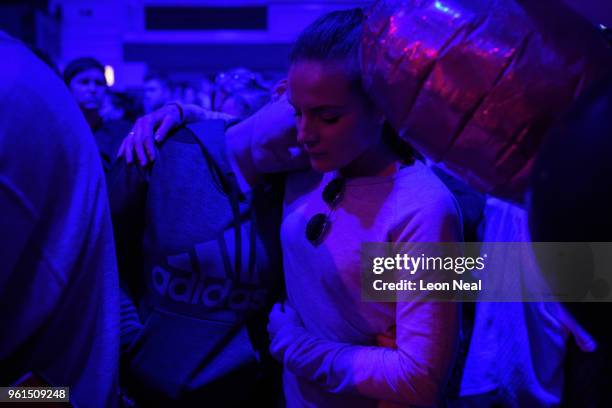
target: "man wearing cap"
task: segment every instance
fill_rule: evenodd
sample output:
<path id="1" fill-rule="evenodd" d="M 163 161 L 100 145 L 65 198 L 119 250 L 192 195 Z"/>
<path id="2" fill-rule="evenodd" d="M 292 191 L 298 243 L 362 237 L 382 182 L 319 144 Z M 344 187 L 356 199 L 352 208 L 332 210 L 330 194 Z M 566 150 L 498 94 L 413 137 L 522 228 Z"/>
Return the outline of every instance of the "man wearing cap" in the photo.
<path id="1" fill-rule="evenodd" d="M 64 81 L 73 95 L 93 133 L 101 156 L 105 174 L 111 166 L 120 143 L 131 127 L 130 123 L 124 120 L 104 121 L 100 113 L 101 108 L 107 88 L 103 65 L 96 59 L 89 57 L 83 57 L 71 61 L 64 70 Z"/>

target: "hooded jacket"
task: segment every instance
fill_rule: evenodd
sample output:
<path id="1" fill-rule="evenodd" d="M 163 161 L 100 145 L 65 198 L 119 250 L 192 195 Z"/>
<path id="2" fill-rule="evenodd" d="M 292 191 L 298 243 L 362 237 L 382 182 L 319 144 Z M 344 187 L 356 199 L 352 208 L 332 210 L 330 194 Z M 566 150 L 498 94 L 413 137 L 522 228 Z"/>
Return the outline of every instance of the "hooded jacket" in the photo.
<path id="1" fill-rule="evenodd" d="M 122 346 L 126 363 L 126 380 L 143 389 L 158 402 L 163 399 L 188 405 L 204 401 L 231 404 L 247 400 L 265 371 L 267 340 L 265 325 L 269 308 L 282 287 L 281 254 L 278 236 L 282 201 L 282 189 L 261 186 L 244 195 L 240 192 L 225 153 L 225 121 L 209 120 L 187 128 L 182 128 L 161 145 L 152 166 L 144 170 L 135 165 L 115 164 L 109 179 L 109 192 L 116 236 L 123 294 L 121 308 Z"/>

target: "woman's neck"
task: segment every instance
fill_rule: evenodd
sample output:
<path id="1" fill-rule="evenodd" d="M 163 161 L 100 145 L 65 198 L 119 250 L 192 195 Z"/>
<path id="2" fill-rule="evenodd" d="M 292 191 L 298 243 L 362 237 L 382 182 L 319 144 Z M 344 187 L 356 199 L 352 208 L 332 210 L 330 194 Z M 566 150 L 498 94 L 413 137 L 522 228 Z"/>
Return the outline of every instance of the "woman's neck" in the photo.
<path id="1" fill-rule="evenodd" d="M 389 148 L 387 144 L 381 139 L 378 144 L 374 145 L 346 166 L 340 169 L 340 174 L 345 177 L 364 177 L 389 176 L 395 174 L 398 168 L 399 156 Z"/>

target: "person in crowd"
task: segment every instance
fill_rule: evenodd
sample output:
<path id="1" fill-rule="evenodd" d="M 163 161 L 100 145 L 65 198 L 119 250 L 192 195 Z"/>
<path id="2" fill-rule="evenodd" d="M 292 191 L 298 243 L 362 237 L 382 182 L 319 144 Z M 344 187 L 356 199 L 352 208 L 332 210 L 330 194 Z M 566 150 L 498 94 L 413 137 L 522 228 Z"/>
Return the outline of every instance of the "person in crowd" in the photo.
<path id="1" fill-rule="evenodd" d="M 99 113 L 103 103 L 107 87 L 103 65 L 96 59 L 89 57 L 84 57 L 73 60 L 69 63 L 64 70 L 64 81 L 69 88 L 78 104 L 90 127 L 94 131 L 102 126 L 103 119 Z"/>
<path id="2" fill-rule="evenodd" d="M 108 90 L 105 96 L 104 102 L 100 111 L 100 114 L 105 122 L 108 122 L 122 120 L 126 120 L 131 123 L 135 122 L 138 117 L 142 116 L 142 112 L 134 97 L 124 92 L 119 92 Z"/>
<path id="3" fill-rule="evenodd" d="M 29 45 L 29 49 L 41 60 L 60 78 L 62 78 L 62 74 L 53 58 L 49 53 L 42 49 L 38 47 Z"/>
<path id="4" fill-rule="evenodd" d="M 224 72 L 219 73 L 215 79 L 215 87 L 213 95 L 213 109 L 217 111 L 223 111 L 223 106 L 226 99 L 238 93 L 246 91 L 266 91 L 266 89 L 261 85 L 259 76 L 255 73 L 245 68 L 234 68 L 234 69 Z"/>
<path id="5" fill-rule="evenodd" d="M 545 242 L 584 243 L 568 245 L 581 254 L 576 268 L 564 268 L 561 273 L 554 263 L 545 272 L 554 285 L 562 285 L 571 289 L 586 288 L 591 297 L 598 300 L 609 299 L 612 287 L 609 273 L 602 272 L 603 268 L 594 259 L 596 252 L 589 244 L 601 245 L 612 241 L 612 216 L 609 207 L 612 194 L 612 162 L 610 158 L 612 151 L 612 77 L 608 77 L 587 91 L 566 114 L 560 122 L 550 130 L 537 158 L 530 182 L 530 199 L 528 203 L 530 233 L 535 241 Z M 592 336 L 596 344 L 595 350 L 587 350 L 578 343 L 570 343 L 563 394 L 563 401 L 566 406 L 597 407 L 612 406 L 612 330 L 607 318 L 612 311 L 611 302 L 570 302 L 563 304 L 582 327 Z M 547 261 L 539 256 L 538 261 Z"/>
<path id="6" fill-rule="evenodd" d="M 288 407 L 375 406 L 379 403 L 434 406 L 442 397 L 455 352 L 459 317 L 457 305 L 449 302 L 407 302 L 387 303 L 365 302 L 361 299 L 360 251 L 363 242 L 392 242 L 401 253 L 404 243 L 458 241 L 462 239 L 459 213 L 456 204 L 447 189 L 388 125 L 361 87 L 357 50 L 364 16 L 360 8 L 330 13 L 318 19 L 301 34 L 291 53 L 287 98 L 294 110 L 298 142 L 307 153 L 311 169 L 290 174 L 286 178 L 281 238 L 284 270 L 288 300 L 272 309 L 268 326 L 272 355 L 284 365 L 283 380 L 284 392 Z M 256 162 L 268 156 L 280 162 L 295 152 L 287 147 L 285 156 L 253 150 L 258 146 L 270 148 L 270 141 L 257 141 L 266 134 L 263 117 L 258 113 L 228 130 L 228 144 L 238 157 L 246 150 L 248 160 L 237 160 L 244 173 L 244 180 L 252 182 L 258 178 L 248 174 L 250 169 L 256 173 L 275 166 L 264 167 Z M 142 161 L 152 157 L 152 130 L 141 128 L 123 142 L 122 151 L 131 158 L 135 152 Z M 377 335 L 393 330 L 397 335 L 396 348 L 377 346 Z M 171 124 L 167 118 L 159 118 L 156 140 L 162 140 Z M 197 108 L 191 106 L 184 119 L 198 118 Z M 233 142 L 241 132 L 250 135 L 250 142 Z"/>
<path id="7" fill-rule="evenodd" d="M 187 82 L 183 88 L 181 102 L 185 104 L 193 104 L 197 103 L 197 93 L 196 89 L 193 84 Z"/>
<path id="8" fill-rule="evenodd" d="M 460 219 L 456 203 L 446 188 L 398 137 L 361 88 L 358 53 L 364 16 L 360 9 L 329 13 L 315 21 L 301 33 L 291 53 L 288 80 L 288 98 L 295 110 L 299 142 L 308 153 L 313 171 L 292 175 L 288 178 L 281 235 L 288 296 L 288 303 L 272 310 L 269 326 L 272 354 L 284 363 L 284 389 L 289 406 L 369 406 L 376 401 L 428 406 L 436 404 L 441 396 L 453 358 L 458 324 L 458 313 L 455 304 L 428 302 L 399 302 L 395 304 L 374 304 L 361 301 L 360 251 L 363 242 L 394 242 L 397 248 L 405 248 L 403 243 L 420 242 L 462 241 Z M 377 347 L 373 340 L 393 326 L 397 334 L 397 349 Z M 338 202 L 329 201 L 329 186 L 339 180 L 345 185 Z M 311 228 L 319 214 L 329 214 L 322 229 Z"/>
<path id="9" fill-rule="evenodd" d="M 186 82 L 178 82 L 174 81 L 171 88 L 172 91 L 170 100 L 177 101 L 183 103 L 183 101 L 184 91 L 186 86 Z"/>
<path id="10" fill-rule="evenodd" d="M 172 89 L 170 81 L 164 74 L 152 72 L 146 75 L 144 79 L 143 107 L 145 113 L 149 113 L 161 107 L 172 100 Z"/>
<path id="11" fill-rule="evenodd" d="M 0 244 L 0 322 L 0 382 L 1 386 L 18 385 L 68 387 L 72 407 L 118 407 L 118 283 L 113 236 L 104 177 L 92 134 L 77 105 L 60 79 L 22 44 L 0 32 L 0 54 L 11 63 L 5 64 L 0 81 L 0 99 L 5 104 L 0 125 Z"/>
<path id="12" fill-rule="evenodd" d="M 246 89 L 241 91 L 237 91 L 233 94 L 226 97 L 222 105 L 220 111 L 240 119 L 243 119 L 253 114 L 266 104 L 270 98 L 269 92 L 252 89 Z"/>
<path id="13" fill-rule="evenodd" d="M 102 159 L 102 163 L 105 174 L 110 169 L 121 141 L 126 132 L 130 129 L 131 123 L 126 119 L 108 120 L 102 116 L 104 102 L 107 92 L 107 85 L 104 73 L 104 66 L 97 60 L 90 57 L 74 59 L 66 67 L 64 71 L 64 81 L 73 95 L 93 133 Z"/>
<path id="14" fill-rule="evenodd" d="M 510 293 L 519 289 L 528 293 L 540 285 L 542 274 L 530 245 L 504 245 L 499 243 L 531 242 L 528 225 L 527 212 L 524 208 L 493 197 L 487 197 L 484 215 L 476 240 L 482 243 L 480 254 L 488 256 L 487 269 L 475 274 L 487 288 L 487 294 L 479 294 L 475 306 L 474 321 L 460 388 L 460 398 L 448 405 L 454 408 L 483 407 L 543 407 L 558 406 L 563 403 L 563 389 L 565 380 L 564 365 L 567 352 L 571 344 L 575 343 L 585 352 L 593 351 L 596 345 L 590 335 L 580 327 L 561 304 L 552 301 L 542 302 L 501 302 L 491 301 L 491 292 Z"/>
<path id="15" fill-rule="evenodd" d="M 121 306 L 121 340 L 124 365 L 123 380 L 128 398 L 143 406 L 194 406 L 200 404 L 219 406 L 276 406 L 280 393 L 280 367 L 269 355 L 265 323 L 273 302 L 278 301 L 282 286 L 282 277 L 279 232 L 282 197 L 279 183 L 271 183 L 242 195 L 225 152 L 225 127 L 230 121 L 202 117 L 203 121 L 189 128 L 181 129 L 158 149 L 159 160 L 145 170 L 118 161 L 109 176 L 109 192 L 123 288 Z M 159 113 L 155 112 L 140 119 L 134 129 L 148 128 Z M 161 111 L 182 112 L 180 105 L 170 104 Z M 208 117 L 219 117 L 213 111 Z"/>
<path id="16" fill-rule="evenodd" d="M 201 106 L 201 107 L 205 109 L 212 110 L 212 99 L 214 86 L 212 82 L 207 78 L 205 78 L 200 81 L 200 85 L 197 94 L 197 104 Z"/>

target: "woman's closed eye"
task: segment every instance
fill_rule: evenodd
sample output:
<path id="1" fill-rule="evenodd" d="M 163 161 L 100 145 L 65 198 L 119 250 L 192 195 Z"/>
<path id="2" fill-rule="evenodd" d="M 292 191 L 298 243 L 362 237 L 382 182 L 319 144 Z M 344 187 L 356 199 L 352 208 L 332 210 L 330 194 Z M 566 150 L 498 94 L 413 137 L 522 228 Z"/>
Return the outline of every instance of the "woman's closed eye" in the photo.
<path id="1" fill-rule="evenodd" d="M 322 113 L 315 113 L 311 114 L 315 117 L 318 117 L 318 119 L 327 124 L 332 124 L 336 123 L 340 119 L 342 115 L 338 113 L 324 112 Z M 301 118 L 303 115 L 302 111 L 294 107 L 293 115 L 297 118 Z"/>
<path id="2" fill-rule="evenodd" d="M 341 115 L 321 115 L 320 118 L 323 122 L 328 124 L 332 124 L 336 123 L 340 119 Z"/>

